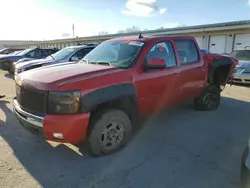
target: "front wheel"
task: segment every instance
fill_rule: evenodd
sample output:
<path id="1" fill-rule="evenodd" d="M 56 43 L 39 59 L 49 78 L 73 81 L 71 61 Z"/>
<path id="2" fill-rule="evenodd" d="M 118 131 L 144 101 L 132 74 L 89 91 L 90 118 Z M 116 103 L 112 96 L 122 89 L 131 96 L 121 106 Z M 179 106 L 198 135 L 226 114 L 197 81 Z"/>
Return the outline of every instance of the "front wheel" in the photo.
<path id="1" fill-rule="evenodd" d="M 88 148 L 91 154 L 95 156 L 101 156 L 110 154 L 115 152 L 122 148 L 129 140 L 131 136 L 132 128 L 131 122 L 127 114 L 123 111 L 116 109 L 106 109 L 96 114 L 92 119 L 89 136 L 88 139 Z"/>
<path id="2" fill-rule="evenodd" d="M 203 91 L 200 96 L 194 99 L 194 108 L 197 110 L 204 111 L 208 111 L 215 110 L 219 107 L 220 103 L 221 96 L 220 95 L 220 91 L 216 86 L 210 85 L 211 86 L 207 86 Z"/>

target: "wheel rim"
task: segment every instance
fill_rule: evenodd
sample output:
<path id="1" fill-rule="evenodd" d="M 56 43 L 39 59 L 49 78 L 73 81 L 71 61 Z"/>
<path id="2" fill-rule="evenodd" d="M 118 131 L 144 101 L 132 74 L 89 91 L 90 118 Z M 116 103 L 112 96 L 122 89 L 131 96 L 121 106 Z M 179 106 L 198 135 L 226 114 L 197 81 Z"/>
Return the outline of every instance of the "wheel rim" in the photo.
<path id="1" fill-rule="evenodd" d="M 124 134 L 124 129 L 122 125 L 120 123 L 112 121 L 107 124 L 104 131 L 102 132 L 101 137 L 101 142 L 104 147 L 109 150 L 112 149 L 116 148 L 121 142 L 123 138 Z"/>
<path id="2" fill-rule="evenodd" d="M 205 95 L 203 99 L 203 103 L 204 103 L 206 108 L 209 109 L 213 109 L 217 107 L 218 100 L 218 96 L 216 94 L 212 93 L 209 93 Z"/>

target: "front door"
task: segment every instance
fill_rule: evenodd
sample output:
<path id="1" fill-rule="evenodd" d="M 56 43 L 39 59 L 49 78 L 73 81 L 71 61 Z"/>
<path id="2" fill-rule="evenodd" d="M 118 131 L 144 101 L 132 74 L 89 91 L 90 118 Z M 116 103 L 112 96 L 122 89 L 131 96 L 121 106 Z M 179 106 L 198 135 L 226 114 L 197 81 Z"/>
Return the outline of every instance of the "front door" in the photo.
<path id="1" fill-rule="evenodd" d="M 161 110 L 164 108 L 174 105 L 178 101 L 179 89 L 179 75 L 180 67 L 178 67 L 176 59 L 171 41 L 162 41 L 153 45 L 148 52 L 146 57 L 146 61 L 152 58 L 159 58 L 164 59 L 166 63 L 166 69 L 147 70 L 142 73 L 133 79 L 136 86 L 138 95 L 139 111 L 142 115 L 148 115 Z"/>

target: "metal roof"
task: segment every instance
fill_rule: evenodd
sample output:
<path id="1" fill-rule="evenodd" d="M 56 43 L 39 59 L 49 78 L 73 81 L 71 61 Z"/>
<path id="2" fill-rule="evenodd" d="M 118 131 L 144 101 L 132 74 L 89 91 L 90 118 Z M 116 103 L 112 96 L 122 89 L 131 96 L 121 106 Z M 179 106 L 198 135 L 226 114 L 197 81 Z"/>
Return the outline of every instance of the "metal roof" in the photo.
<path id="1" fill-rule="evenodd" d="M 138 35 L 139 33 L 146 34 L 151 34 L 160 33 L 177 31 L 188 30 L 200 29 L 219 28 L 233 26 L 242 26 L 244 29 L 244 26 L 250 28 L 250 20 L 244 20 L 240 21 L 236 21 L 219 23 L 201 25 L 189 26 L 178 27 L 174 28 L 158 29 L 154 30 L 140 31 L 125 33 L 111 34 L 99 36 L 95 36 L 81 37 L 76 38 L 76 40 L 81 40 L 102 39 L 106 39 L 116 37 L 125 36 Z M 69 39 L 58 39 L 46 41 L 43 42 L 61 42 L 65 41 L 65 42 L 74 40 L 71 38 L 67 38 Z"/>
<path id="2" fill-rule="evenodd" d="M 202 33 L 207 32 L 222 31 L 226 31 L 240 29 L 250 29 L 250 20 L 242 20 L 240 21 L 235 21 L 219 23 L 208 24 L 200 25 L 188 26 L 172 28 L 160 29 L 150 30 L 144 31 L 140 31 L 125 33 L 111 34 L 99 36 L 98 36 L 76 37 L 75 39 L 71 38 L 63 39 L 58 39 L 43 41 L 37 41 L 37 44 L 41 45 L 44 44 L 63 43 L 72 43 L 72 41 L 76 42 L 77 43 L 84 41 L 101 41 L 113 38 L 120 37 L 130 36 L 135 35 L 139 36 L 139 32 L 140 33 L 144 36 L 149 35 L 153 36 L 172 35 L 181 35 L 179 34 L 186 35 L 192 33 Z M 34 43 L 36 41 L 31 41 L 30 44 Z M 29 42 L 26 42 L 25 45 Z"/>

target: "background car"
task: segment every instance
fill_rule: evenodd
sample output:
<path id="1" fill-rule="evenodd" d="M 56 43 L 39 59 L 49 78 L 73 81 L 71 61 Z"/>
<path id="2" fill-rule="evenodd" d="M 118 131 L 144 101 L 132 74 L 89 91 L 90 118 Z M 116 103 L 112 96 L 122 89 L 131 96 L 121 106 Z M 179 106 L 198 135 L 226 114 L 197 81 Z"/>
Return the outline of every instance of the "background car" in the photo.
<path id="1" fill-rule="evenodd" d="M 15 51 L 9 54 L 10 55 L 17 55 L 23 51 L 24 50 L 17 50 L 19 51 Z"/>
<path id="2" fill-rule="evenodd" d="M 25 71 L 40 67 L 50 65 L 59 63 L 72 62 L 77 62 L 81 59 L 98 45 L 96 44 L 88 44 L 86 45 L 82 45 L 72 46 L 64 48 L 52 55 L 48 56 L 44 59 L 35 60 L 18 63 L 14 65 L 15 67 L 15 77 L 20 73 Z"/>
<path id="3" fill-rule="evenodd" d="M 5 54 L 3 55 L 9 54 L 15 51 L 24 50 L 22 49 L 8 48 L 3 48 L 5 49 L 0 49 L 0 54 Z"/>
<path id="4" fill-rule="evenodd" d="M 206 50 L 202 49 L 200 49 L 200 52 L 203 54 L 209 54 L 210 52 Z"/>
<path id="5" fill-rule="evenodd" d="M 38 59 L 44 58 L 51 54 L 52 54 L 58 51 L 58 49 L 56 48 L 44 48 L 34 47 L 36 48 L 31 48 L 24 50 L 21 52 L 15 55 L 11 55 L 1 56 L 0 59 L 0 67 L 2 70 L 6 70 L 10 72 L 9 73 L 13 74 L 14 72 L 14 68 L 13 63 L 23 58 Z"/>
<path id="6" fill-rule="evenodd" d="M 250 48 L 246 47 L 245 48 L 236 50 L 233 51 L 229 56 L 234 58 L 238 60 L 239 62 L 239 63 L 236 67 L 233 77 L 232 82 L 237 83 L 241 83 L 250 84 Z"/>

